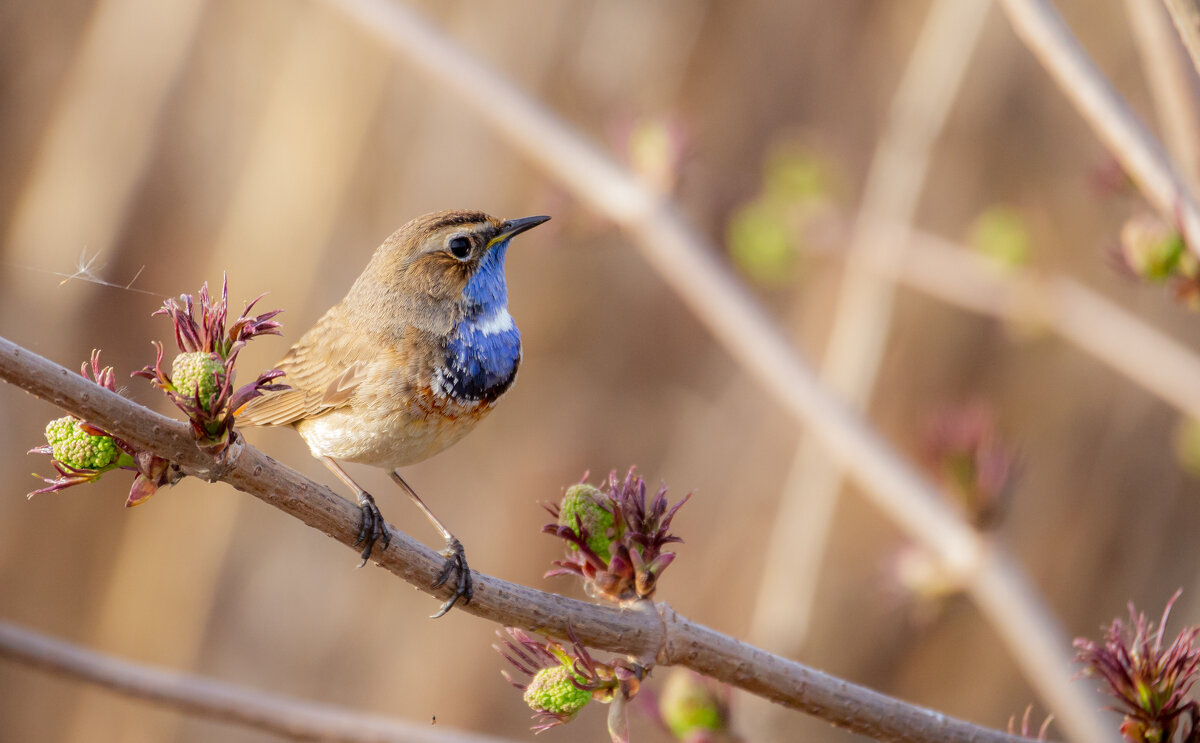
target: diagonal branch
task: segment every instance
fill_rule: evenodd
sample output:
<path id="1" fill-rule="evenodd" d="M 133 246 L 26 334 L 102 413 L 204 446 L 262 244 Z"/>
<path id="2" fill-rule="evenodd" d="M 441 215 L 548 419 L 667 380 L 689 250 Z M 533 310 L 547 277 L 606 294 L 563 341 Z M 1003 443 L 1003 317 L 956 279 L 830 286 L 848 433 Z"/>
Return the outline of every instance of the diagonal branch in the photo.
<path id="1" fill-rule="evenodd" d="M 639 610 L 624 610 L 581 602 L 476 573 L 474 600 L 462 610 L 498 623 L 566 637 L 568 627 L 589 647 L 654 659 L 662 665 L 678 664 L 876 740 L 903 743 L 1015 743 L 1023 739 L 977 726 L 884 695 L 755 648 L 682 617 L 665 604 L 645 605 Z M 276 507 L 353 549 L 360 517 L 357 506 L 240 441 L 229 448 L 223 462 L 199 451 L 186 425 L 146 409 L 6 339 L 0 337 L 0 377 L 129 441 L 135 447 L 153 451 L 173 462 L 184 473 L 212 481 L 221 480 Z M 374 556 L 380 565 L 427 593 L 446 599 L 452 588 L 430 589 L 443 561 L 437 553 L 387 524 L 391 545 Z M 987 561 L 1002 573 L 1009 567 L 1001 562 Z M 983 575 L 995 581 L 997 570 L 989 570 Z"/>

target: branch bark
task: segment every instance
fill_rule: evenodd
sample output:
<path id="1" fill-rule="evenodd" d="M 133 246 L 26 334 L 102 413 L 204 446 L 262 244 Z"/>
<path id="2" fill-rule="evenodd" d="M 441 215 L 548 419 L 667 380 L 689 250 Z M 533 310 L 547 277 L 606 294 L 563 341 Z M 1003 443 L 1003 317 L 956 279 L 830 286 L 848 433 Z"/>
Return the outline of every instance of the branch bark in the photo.
<path id="1" fill-rule="evenodd" d="M 637 610 L 623 610 L 565 598 L 476 573 L 474 600 L 461 610 L 502 624 L 564 637 L 569 626 L 586 646 L 685 667 L 876 740 L 903 743 L 1016 743 L 1023 739 L 961 721 L 921 707 L 911 705 L 766 652 L 686 619 L 664 604 L 645 605 Z M 0 378 L 122 437 L 136 447 L 155 452 L 177 465 L 184 473 L 210 481 L 223 481 L 285 512 L 353 549 L 359 522 L 358 507 L 239 440 L 219 462 L 198 449 L 186 425 L 146 409 L 6 339 L 0 337 Z M 450 588 L 430 589 L 443 561 L 437 553 L 387 524 L 392 544 L 373 556 L 377 563 L 416 587 L 439 598 L 447 598 Z"/>

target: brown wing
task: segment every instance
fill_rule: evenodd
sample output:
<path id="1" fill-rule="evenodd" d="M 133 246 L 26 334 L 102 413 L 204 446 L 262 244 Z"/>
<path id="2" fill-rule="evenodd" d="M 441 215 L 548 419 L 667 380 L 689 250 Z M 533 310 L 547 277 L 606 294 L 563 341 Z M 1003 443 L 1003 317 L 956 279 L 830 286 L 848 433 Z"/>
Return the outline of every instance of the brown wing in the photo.
<path id="1" fill-rule="evenodd" d="M 370 364 L 379 352 L 378 346 L 358 332 L 352 331 L 335 307 L 323 317 L 288 352 L 275 367 L 287 373 L 280 381 L 292 389 L 268 393 L 249 402 L 237 413 L 236 420 L 239 425 L 287 425 L 347 405 L 365 376 Z"/>

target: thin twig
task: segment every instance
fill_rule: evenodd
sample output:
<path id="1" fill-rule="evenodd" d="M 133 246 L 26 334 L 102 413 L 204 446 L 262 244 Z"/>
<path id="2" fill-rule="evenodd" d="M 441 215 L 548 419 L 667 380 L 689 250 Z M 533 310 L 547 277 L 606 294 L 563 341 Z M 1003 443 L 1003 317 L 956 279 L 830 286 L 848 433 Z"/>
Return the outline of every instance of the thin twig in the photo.
<path id="1" fill-rule="evenodd" d="M 1158 0 L 1125 0 L 1127 12 L 1152 95 L 1157 115 L 1168 149 L 1182 171 L 1182 175 L 1193 190 L 1197 187 L 1197 170 L 1200 166 L 1200 123 L 1197 118 L 1196 95 L 1193 78 L 1167 16 Z"/>
<path id="2" fill-rule="evenodd" d="M 1000 0 L 1018 35 L 1052 76 L 1061 90 L 1075 106 L 1155 208 L 1168 220 L 1179 225 L 1192 252 L 1200 256 L 1200 209 L 1159 143 L 1132 111 L 1091 59 L 1049 0 Z"/>
<path id="3" fill-rule="evenodd" d="M 821 370 L 822 381 L 857 410 L 867 409 L 891 324 L 896 271 L 864 269 L 864 264 L 892 270 L 903 264 L 911 225 L 925 181 L 935 143 L 947 119 L 991 5 L 990 0 L 940 0 L 931 6 L 890 108 L 886 126 L 879 139 L 868 173 L 860 212 L 848 250 L 848 257 Z M 767 545 L 767 557 L 752 620 L 751 640 L 794 658 L 807 640 L 821 565 L 843 481 L 842 471 L 811 435 L 803 435 L 796 450 Z"/>
<path id="4" fill-rule="evenodd" d="M 356 711 L 273 694 L 208 678 L 171 671 L 103 654 L 0 620 L 0 656 L 36 668 L 93 684 L 110 691 L 169 707 L 191 715 L 265 731 L 294 740 L 345 743 L 505 743 L 505 739 L 375 716 Z"/>
<path id="5" fill-rule="evenodd" d="M 886 696 L 753 647 L 688 620 L 665 604 L 645 605 L 639 610 L 624 610 L 565 598 L 475 573 L 473 600 L 460 610 L 500 623 L 567 638 L 569 629 L 588 646 L 658 661 L 662 665 L 677 664 L 877 740 L 907 743 L 1015 743 L 1021 739 L 964 722 Z M 186 424 L 157 414 L 15 344 L 0 337 L 0 377 L 128 441 L 135 448 L 155 452 L 173 462 L 183 473 L 211 481 L 221 480 L 280 509 L 354 550 L 360 523 L 359 507 L 240 441 L 230 447 L 224 459 L 217 462 L 197 448 Z M 445 558 L 387 524 L 391 545 L 372 554 L 377 563 L 423 591 L 444 599 L 453 589 L 449 586 L 431 589 Z M 1015 572 L 1002 556 L 981 557 L 981 574 L 1006 586 L 1006 592 L 1024 589 L 1023 581 L 1011 582 Z M 1022 642 L 1038 642 L 1036 637 L 1022 637 Z"/>
<path id="6" fill-rule="evenodd" d="M 716 258 L 718 250 L 666 200 L 648 189 L 573 128 L 480 61 L 470 51 L 449 40 L 409 6 L 379 0 L 325 0 L 338 7 L 370 34 L 452 95 L 585 202 L 627 230 L 647 261 L 724 347 L 800 424 L 809 426 L 883 512 L 907 534 L 935 554 L 968 585 L 993 568 L 1004 570 L 1011 585 L 1023 587 L 1005 594 L 1029 603 L 978 602 L 986 617 L 1010 643 L 1009 648 L 1023 672 L 1073 739 L 1094 743 L 1115 739 L 1097 710 L 1096 697 L 1079 685 L 1071 686 L 1068 638 L 1011 559 L 990 551 L 920 475 L 856 415 L 829 393 L 764 311 Z M 1031 628 L 1035 635 L 1017 640 L 1002 627 L 1006 624 Z"/>

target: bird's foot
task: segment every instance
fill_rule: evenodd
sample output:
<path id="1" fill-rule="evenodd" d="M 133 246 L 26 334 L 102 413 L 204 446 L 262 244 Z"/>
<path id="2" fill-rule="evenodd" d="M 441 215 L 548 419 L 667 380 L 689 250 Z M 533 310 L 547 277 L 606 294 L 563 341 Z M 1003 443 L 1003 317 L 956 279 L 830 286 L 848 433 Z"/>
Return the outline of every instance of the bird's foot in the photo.
<path id="1" fill-rule="evenodd" d="M 359 534 L 355 546 L 365 544 L 361 554 L 362 560 L 359 567 L 365 566 L 371 555 L 374 545 L 382 538 L 384 550 L 390 545 L 390 535 L 387 531 L 384 518 L 375 503 L 374 499 L 369 493 L 359 492 L 358 503 L 362 516 Z"/>
<path id="2" fill-rule="evenodd" d="M 471 574 L 465 558 L 465 551 L 460 541 L 456 538 L 450 537 L 446 543 L 446 548 L 439 553 L 446 558 L 444 566 L 436 581 L 432 587 L 436 589 L 447 583 L 453 573 L 457 574 L 454 593 L 431 618 L 438 618 L 446 614 L 461 598 L 465 606 L 471 601 L 473 594 L 473 588 Z"/>

